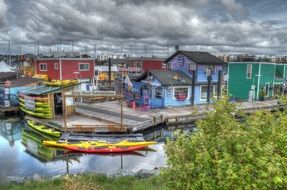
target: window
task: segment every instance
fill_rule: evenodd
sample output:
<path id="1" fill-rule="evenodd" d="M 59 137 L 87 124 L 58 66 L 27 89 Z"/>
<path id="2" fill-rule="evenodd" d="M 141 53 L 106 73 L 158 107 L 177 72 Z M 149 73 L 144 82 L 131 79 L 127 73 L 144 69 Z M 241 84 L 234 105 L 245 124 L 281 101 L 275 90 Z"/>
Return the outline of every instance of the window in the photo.
<path id="1" fill-rule="evenodd" d="M 252 75 L 252 64 L 248 64 L 247 66 L 247 70 L 246 77 L 247 79 L 251 79 Z"/>
<path id="2" fill-rule="evenodd" d="M 189 64 L 189 69 L 190 71 L 195 70 L 196 70 L 196 65 L 194 64 Z"/>
<path id="3" fill-rule="evenodd" d="M 216 98 L 217 96 L 217 87 L 218 86 L 214 85 L 215 86 L 211 85 L 210 90 L 210 98 Z M 201 95 L 200 99 L 203 100 L 207 99 L 207 86 L 201 86 Z"/>
<path id="4" fill-rule="evenodd" d="M 58 63 L 54 63 L 54 70 L 58 70 L 59 67 Z"/>
<path id="5" fill-rule="evenodd" d="M 165 69 L 167 65 L 165 64 L 167 63 L 162 63 L 162 68 Z"/>
<path id="6" fill-rule="evenodd" d="M 188 95 L 188 87 L 174 87 L 174 93 L 173 93 L 175 101 L 176 100 L 185 100 L 189 98 Z"/>
<path id="7" fill-rule="evenodd" d="M 171 63 L 167 63 L 167 69 L 172 69 Z"/>
<path id="8" fill-rule="evenodd" d="M 39 70 L 42 71 L 47 71 L 47 64 L 45 63 L 40 63 L 39 66 Z"/>
<path id="9" fill-rule="evenodd" d="M 155 98 L 162 98 L 162 87 L 156 87 L 155 90 Z"/>
<path id="10" fill-rule="evenodd" d="M 79 63 L 79 71 L 89 71 L 90 70 L 90 66 L 89 63 Z"/>

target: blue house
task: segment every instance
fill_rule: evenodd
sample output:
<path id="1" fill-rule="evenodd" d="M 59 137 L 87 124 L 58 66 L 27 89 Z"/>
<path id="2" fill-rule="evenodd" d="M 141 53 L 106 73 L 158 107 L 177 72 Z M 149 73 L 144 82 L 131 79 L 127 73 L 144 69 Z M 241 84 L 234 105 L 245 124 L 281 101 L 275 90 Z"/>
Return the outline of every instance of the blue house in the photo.
<path id="1" fill-rule="evenodd" d="M 165 60 L 167 70 L 151 70 L 146 72 L 134 82 L 131 89 L 125 91 L 125 98 L 136 102 L 136 104 L 142 106 L 147 105 L 151 108 L 155 108 L 173 106 L 181 106 L 207 103 L 208 79 L 208 75 L 210 75 L 210 97 L 221 96 L 222 80 L 222 72 L 225 62 L 207 52 L 198 52 L 178 50 Z"/>

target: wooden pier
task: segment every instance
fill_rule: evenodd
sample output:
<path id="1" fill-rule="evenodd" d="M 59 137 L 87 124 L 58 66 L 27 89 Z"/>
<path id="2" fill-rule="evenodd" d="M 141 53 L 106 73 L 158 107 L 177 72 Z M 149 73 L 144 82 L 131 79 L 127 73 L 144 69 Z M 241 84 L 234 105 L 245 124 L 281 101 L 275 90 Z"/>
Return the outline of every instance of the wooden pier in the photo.
<path id="1" fill-rule="evenodd" d="M 139 108 L 133 109 L 126 106 L 121 106 L 121 103 L 119 100 L 113 101 L 97 103 L 83 103 L 77 102 L 75 105 L 74 113 L 65 117 L 61 116 L 57 116 L 51 120 L 35 118 L 36 117 L 26 116 L 27 119 L 32 119 L 47 126 L 55 128 L 65 132 L 80 133 L 132 133 L 141 132 L 144 130 L 150 130 L 162 124 L 164 125 L 171 126 L 187 125 L 194 124 L 196 121 L 205 117 L 207 112 L 213 110 L 213 106 L 211 104 L 208 109 L 206 105 L 189 106 L 181 107 L 172 107 L 160 109 L 152 109 L 144 111 Z M 246 102 L 238 102 L 234 103 L 238 109 L 240 109 L 246 112 L 253 112 L 260 109 L 272 110 L 278 108 L 283 108 L 283 105 L 278 104 L 278 100 L 264 100 L 266 101 Z"/>
<path id="2" fill-rule="evenodd" d="M 200 119 L 204 118 L 207 112 L 213 110 L 212 104 L 210 105 L 208 111 L 206 105 L 199 105 L 191 107 L 193 106 L 178 107 L 159 109 L 151 109 L 147 111 L 143 111 L 140 109 L 133 109 L 129 107 L 124 106 L 123 111 L 123 125 L 131 132 L 136 132 L 151 128 L 159 124 L 165 124 L 170 126 L 175 125 L 186 125 L 191 124 L 195 122 Z M 77 102 L 75 110 L 77 114 L 86 115 L 93 115 L 94 118 L 102 121 L 120 125 L 121 122 L 120 105 L 118 101 L 114 101 L 110 102 L 106 102 L 92 104 L 78 103 Z M 267 101 L 245 102 L 235 102 L 237 108 L 247 112 L 252 112 L 256 110 L 261 109 L 272 110 L 277 108 L 281 108 L 283 106 L 278 104 L 278 100 L 265 100 Z"/>

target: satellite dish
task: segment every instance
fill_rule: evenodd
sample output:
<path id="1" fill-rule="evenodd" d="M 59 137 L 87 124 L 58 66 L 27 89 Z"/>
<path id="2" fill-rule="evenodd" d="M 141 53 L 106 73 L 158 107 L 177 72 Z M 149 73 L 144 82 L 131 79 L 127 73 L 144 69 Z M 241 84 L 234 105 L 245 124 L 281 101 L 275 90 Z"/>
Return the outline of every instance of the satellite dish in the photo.
<path id="1" fill-rule="evenodd" d="M 177 45 L 175 45 L 175 50 L 178 51 L 179 50 L 179 46 Z"/>

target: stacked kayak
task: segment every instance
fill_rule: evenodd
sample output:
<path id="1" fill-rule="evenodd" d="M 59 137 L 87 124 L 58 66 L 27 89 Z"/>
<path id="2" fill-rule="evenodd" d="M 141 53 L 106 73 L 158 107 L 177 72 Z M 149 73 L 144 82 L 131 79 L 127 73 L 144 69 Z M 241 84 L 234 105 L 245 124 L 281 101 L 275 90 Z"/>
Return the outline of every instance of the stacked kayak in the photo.
<path id="1" fill-rule="evenodd" d="M 152 141 L 143 141 L 135 142 L 129 141 L 123 140 L 125 141 L 121 141 L 113 143 L 105 141 L 88 141 L 72 142 L 68 142 L 48 141 L 43 141 L 44 146 L 49 146 L 67 149 L 71 151 L 73 151 L 85 153 L 124 153 L 131 152 L 139 150 L 142 150 L 146 148 L 150 145 L 156 144 L 156 142 Z"/>
<path id="2" fill-rule="evenodd" d="M 38 132 L 48 135 L 55 137 L 60 137 L 61 133 L 58 131 L 54 129 L 53 129 L 41 124 L 39 124 L 32 120 L 27 120 L 28 126 Z"/>
<path id="3" fill-rule="evenodd" d="M 50 80 L 52 81 L 44 82 L 42 83 L 48 86 L 60 87 L 60 86 L 64 87 L 78 84 L 78 81 L 76 80 Z"/>
<path id="4" fill-rule="evenodd" d="M 50 119 L 52 118 L 52 109 L 47 97 L 43 96 L 28 96 L 21 94 L 19 94 L 19 99 L 20 109 L 27 114 L 41 118 Z M 28 102 L 30 106 L 29 108 L 26 103 L 26 101 L 30 101 Z"/>

